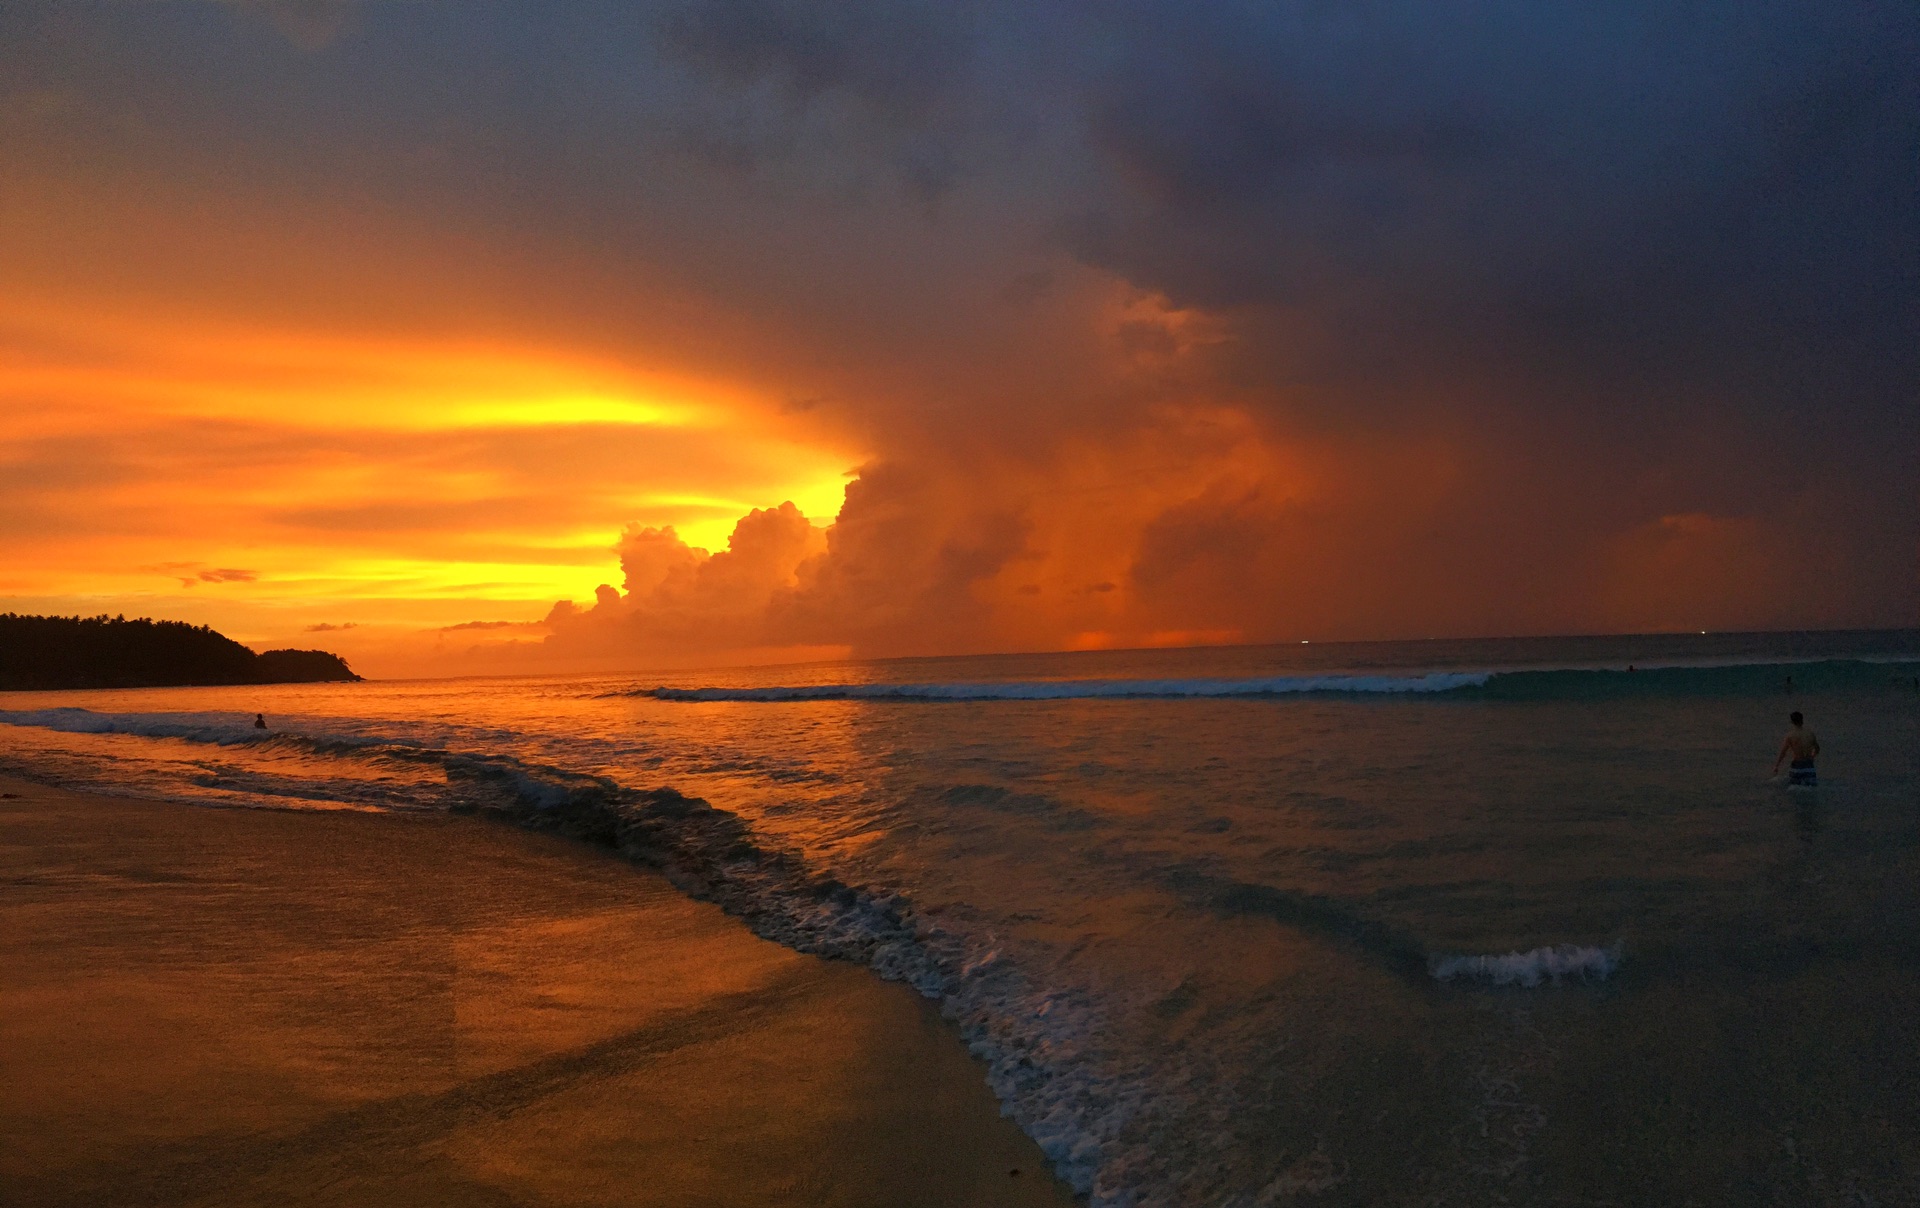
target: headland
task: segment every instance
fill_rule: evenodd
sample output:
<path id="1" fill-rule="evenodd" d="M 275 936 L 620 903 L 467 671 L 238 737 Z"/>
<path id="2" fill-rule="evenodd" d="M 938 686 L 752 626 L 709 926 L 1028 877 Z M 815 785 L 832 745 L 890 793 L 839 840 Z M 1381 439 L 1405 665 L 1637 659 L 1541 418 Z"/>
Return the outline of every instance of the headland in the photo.
<path id="1" fill-rule="evenodd" d="M 103 616 L 88 618 L 6 614 L 0 614 L 0 690 L 42 690 L 192 686 L 359 680 L 341 657 L 324 651 L 283 649 L 258 652 L 207 627 L 178 622 Z"/>

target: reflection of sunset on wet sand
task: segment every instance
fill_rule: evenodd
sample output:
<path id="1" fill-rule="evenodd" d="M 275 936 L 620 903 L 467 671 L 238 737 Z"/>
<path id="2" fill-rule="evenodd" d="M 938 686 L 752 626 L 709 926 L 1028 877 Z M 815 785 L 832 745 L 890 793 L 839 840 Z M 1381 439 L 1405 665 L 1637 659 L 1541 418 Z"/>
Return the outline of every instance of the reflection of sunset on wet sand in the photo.
<path id="1" fill-rule="evenodd" d="M 0 1175 L 23 1204 L 119 1203 L 133 1185 L 156 1203 L 461 1204 L 484 1188 L 577 1204 L 774 1202 L 801 1184 L 848 1202 L 1038 1205 L 1068 1202 L 1045 1179 L 1009 1180 L 1007 1169 L 1040 1170 L 1041 1156 L 993 1108 L 969 1061 L 910 992 L 766 943 L 629 866 L 558 843 L 457 822 L 198 810 L 77 796 L 5 779 L 13 800 L 0 804 L 8 873 L 47 882 L 75 873 L 102 830 L 115 831 L 122 862 L 110 870 L 133 892 L 80 905 L 28 893 L 6 906 L 37 940 L 11 950 L 1 1023 L 10 1089 L 0 1109 Z M 87 951 L 87 970 L 48 954 Z"/>

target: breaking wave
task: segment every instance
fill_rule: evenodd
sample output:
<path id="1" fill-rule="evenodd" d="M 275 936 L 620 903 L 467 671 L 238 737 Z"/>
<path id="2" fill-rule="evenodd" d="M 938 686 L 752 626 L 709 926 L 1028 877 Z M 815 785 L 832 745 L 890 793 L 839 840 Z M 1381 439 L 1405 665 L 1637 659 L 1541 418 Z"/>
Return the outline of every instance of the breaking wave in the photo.
<path id="1" fill-rule="evenodd" d="M 1539 986 L 1544 980 L 1558 983 L 1564 979 L 1604 980 L 1618 967 L 1621 950 L 1566 944 L 1501 955 L 1471 955 L 1437 956 L 1430 958 L 1429 967 L 1433 978 L 1442 981 L 1461 979 L 1482 981 L 1497 985 Z"/>
<path id="2" fill-rule="evenodd" d="M 36 710 L 0 710 L 0 724 L 41 728 L 60 732 L 86 734 L 121 734 L 162 738 L 172 738 L 223 745 L 258 742 L 271 739 L 274 733 L 254 728 L 252 715 L 233 712 L 163 713 L 101 713 L 75 706 Z"/>
<path id="3" fill-rule="evenodd" d="M 1418 675 L 1335 675 L 1246 678 L 996 681 L 935 683 L 855 683 L 758 687 L 657 687 L 632 691 L 627 694 L 669 701 L 947 700 L 1060 700 L 1064 699 L 1268 696 L 1308 693 L 1440 693 L 1485 683 L 1489 673 L 1438 672 Z"/>
<path id="4" fill-rule="evenodd" d="M 1285 697 L 1302 695 L 1433 696 L 1496 700 L 1599 699 L 1645 696 L 1736 695 L 1920 685 L 1920 662 L 1862 659 L 1616 667 L 1429 671 L 1412 674 L 1339 674 L 1225 678 L 830 683 L 775 686 L 657 686 L 627 690 L 616 694 L 675 702 L 942 701 L 1040 701 L 1076 699 Z"/>

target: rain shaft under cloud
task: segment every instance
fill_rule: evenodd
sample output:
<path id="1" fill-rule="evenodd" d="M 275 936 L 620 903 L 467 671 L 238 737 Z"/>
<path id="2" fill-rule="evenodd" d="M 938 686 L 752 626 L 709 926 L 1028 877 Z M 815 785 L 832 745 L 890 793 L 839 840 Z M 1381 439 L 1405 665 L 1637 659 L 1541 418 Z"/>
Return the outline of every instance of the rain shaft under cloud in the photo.
<path id="1" fill-rule="evenodd" d="M 72 553 L 97 541 L 100 556 L 130 566 L 247 566 L 255 579 L 197 585 L 255 628 L 409 616 L 407 575 L 347 572 L 275 598 L 292 573 L 253 552 L 336 539 L 391 547 L 399 562 L 483 543 L 510 560 L 564 548 L 566 574 L 621 580 L 591 603 L 549 610 L 527 575 L 455 575 L 464 613 L 444 620 L 546 618 L 493 651 L 512 665 L 818 647 L 866 654 L 1178 641 L 1913 622 L 1920 548 L 1920 16 L 1909 5 L 26 4 L 10 8 L 0 143 L 14 305 L 40 316 L 111 309 L 135 329 L 175 322 L 532 351 L 693 384 L 704 422 L 592 410 L 626 461 L 598 454 L 576 464 L 564 435 L 588 421 L 577 391 L 515 414 L 530 439 L 498 441 L 498 416 L 469 416 L 445 436 L 518 458 L 511 474 L 417 489 L 366 411 L 223 414 L 220 445 L 283 448 L 286 425 L 323 428 L 331 466 L 395 484 L 383 497 L 341 507 L 344 470 L 314 480 L 301 498 L 276 501 L 242 543 L 148 517 L 151 539 L 105 540 L 124 512 L 88 511 L 85 476 L 139 475 L 151 499 L 194 483 L 205 443 L 102 442 L 59 432 L 46 378 L 1 380 L 5 460 L 30 471 L 0 493 L 11 563 L 32 548 L 23 518 L 53 511 L 73 534 L 12 599 L 81 591 Z M 169 423 L 139 382 L 93 396 L 128 431 Z M 14 318 L 0 335 L 45 360 L 78 332 Z M 770 432 L 818 467 L 782 482 Z M 465 667 L 443 640 L 392 660 Z"/>

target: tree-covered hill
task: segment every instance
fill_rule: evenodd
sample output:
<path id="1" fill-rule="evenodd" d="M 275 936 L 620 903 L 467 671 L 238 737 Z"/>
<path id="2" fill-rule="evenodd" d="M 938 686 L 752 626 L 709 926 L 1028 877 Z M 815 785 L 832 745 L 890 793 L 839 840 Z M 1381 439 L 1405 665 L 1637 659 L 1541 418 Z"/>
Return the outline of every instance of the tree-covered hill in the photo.
<path id="1" fill-rule="evenodd" d="M 11 613 L 0 615 L 0 690 L 210 685 L 359 680 L 340 657 L 321 651 L 277 650 L 258 653 L 206 626 L 146 619 L 25 616 Z"/>

